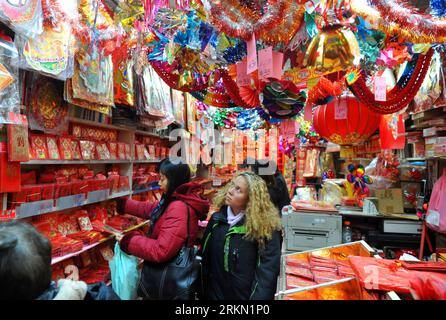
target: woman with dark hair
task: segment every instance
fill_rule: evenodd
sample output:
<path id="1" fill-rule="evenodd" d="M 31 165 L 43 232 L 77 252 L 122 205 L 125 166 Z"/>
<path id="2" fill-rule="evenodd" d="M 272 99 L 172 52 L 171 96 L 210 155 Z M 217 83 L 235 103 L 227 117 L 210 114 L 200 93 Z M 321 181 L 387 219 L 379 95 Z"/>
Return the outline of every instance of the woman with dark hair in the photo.
<path id="1" fill-rule="evenodd" d="M 37 231 L 32 225 L 19 221 L 11 221 L 13 222 L 0 223 L 0 300 L 92 300 L 119 300 L 113 289 L 102 282 L 89 285 L 82 281 L 76 281 L 65 279 L 58 280 L 57 284 L 51 281 L 51 245 L 50 241 Z"/>
<path id="2" fill-rule="evenodd" d="M 259 176 L 266 182 L 269 194 L 270 194 L 271 200 L 278 210 L 280 215 L 283 208 L 291 203 L 289 192 L 285 180 L 277 167 L 274 173 L 267 172 L 269 163 L 263 164 L 257 161 L 252 167 L 252 171 Z M 265 169 L 266 173 L 267 174 L 263 173 L 261 169 Z"/>
<path id="3" fill-rule="evenodd" d="M 150 235 L 138 231 L 125 235 L 120 242 L 120 247 L 125 252 L 145 260 L 144 265 L 152 263 L 165 263 L 174 258 L 185 244 L 189 247 L 193 247 L 198 231 L 198 220 L 205 220 L 209 210 L 209 201 L 202 196 L 202 187 L 196 183 L 190 182 L 190 170 L 187 164 L 175 164 L 166 158 L 160 164 L 159 170 L 160 176 L 159 185 L 164 194 L 159 202 L 150 203 L 126 199 L 123 208 L 124 213 L 131 214 L 151 221 Z M 189 239 L 187 245 L 185 239 Z"/>

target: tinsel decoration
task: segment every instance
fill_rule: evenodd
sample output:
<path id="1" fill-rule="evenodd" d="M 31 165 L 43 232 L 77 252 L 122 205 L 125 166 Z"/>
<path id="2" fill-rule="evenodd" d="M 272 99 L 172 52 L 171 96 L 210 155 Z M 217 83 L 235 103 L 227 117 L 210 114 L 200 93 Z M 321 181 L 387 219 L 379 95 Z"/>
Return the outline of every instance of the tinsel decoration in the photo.
<path id="1" fill-rule="evenodd" d="M 442 19 L 437 19 L 417 13 L 416 10 L 412 9 L 408 6 L 402 6 L 400 2 L 395 0 L 390 1 L 384 0 L 374 1 L 375 7 L 370 6 L 367 0 L 350 0 L 351 9 L 356 15 L 360 16 L 370 23 L 374 29 L 380 30 L 388 35 L 396 35 L 409 42 L 414 43 L 442 43 L 446 42 L 446 33 L 439 32 L 440 29 L 445 28 L 446 24 L 446 20 Z M 435 25 L 436 27 L 432 31 L 428 28 Z M 392 8 L 392 11 L 387 11 L 388 6 Z M 385 15 L 382 15 L 380 11 L 386 11 Z M 385 3 L 385 7 L 379 5 Z M 442 0 L 437 1 L 442 2 Z"/>
<path id="2" fill-rule="evenodd" d="M 251 6 L 239 0 L 209 1 L 207 3 L 212 24 L 222 32 L 232 37 L 240 38 L 246 41 L 250 39 L 251 35 L 255 33 L 256 39 L 260 39 L 268 43 L 275 44 L 281 42 L 289 42 L 299 28 L 305 11 L 299 0 L 267 0 L 265 5 L 262 9 L 257 6 Z"/>
<path id="3" fill-rule="evenodd" d="M 402 76 L 395 87 L 387 93 L 387 101 L 376 101 L 374 93 L 368 88 L 366 78 L 362 72 L 358 79 L 349 85 L 350 89 L 357 98 L 364 104 L 372 110 L 378 113 L 385 114 L 389 114 L 394 113 L 403 109 L 413 100 L 423 82 L 429 67 L 434 51 L 432 48 L 424 55 L 420 54 L 414 54 L 413 59 L 408 63 Z"/>

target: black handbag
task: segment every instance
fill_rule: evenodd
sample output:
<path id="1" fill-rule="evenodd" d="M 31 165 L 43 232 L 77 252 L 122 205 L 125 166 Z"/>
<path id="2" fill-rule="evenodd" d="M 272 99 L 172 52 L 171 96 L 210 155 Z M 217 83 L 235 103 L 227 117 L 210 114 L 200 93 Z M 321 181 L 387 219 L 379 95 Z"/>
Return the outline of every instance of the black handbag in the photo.
<path id="1" fill-rule="evenodd" d="M 144 299 L 151 300 L 194 300 L 195 294 L 200 272 L 201 264 L 197 258 L 197 250 L 193 247 L 188 247 L 189 239 L 189 227 L 190 213 L 188 205 L 187 218 L 187 237 L 186 242 L 180 250 L 177 256 L 167 263 L 157 263 L 145 261 L 142 268 L 141 277 L 138 288 L 138 295 Z"/>

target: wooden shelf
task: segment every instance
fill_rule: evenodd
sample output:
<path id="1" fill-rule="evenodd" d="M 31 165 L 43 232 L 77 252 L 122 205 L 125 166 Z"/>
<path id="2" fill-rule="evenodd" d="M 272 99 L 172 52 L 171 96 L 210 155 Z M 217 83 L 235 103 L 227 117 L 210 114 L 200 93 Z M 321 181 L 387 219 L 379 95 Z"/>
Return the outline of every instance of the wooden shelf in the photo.
<path id="1" fill-rule="evenodd" d="M 103 239 L 102 239 L 98 242 L 88 246 L 83 247 L 82 250 L 60 257 L 53 258 L 51 264 L 52 265 L 54 265 L 72 257 L 77 256 L 91 249 L 96 247 L 101 244 L 114 238 L 114 235 L 110 235 Z M 150 222 L 149 220 L 137 225 L 132 227 L 124 231 L 124 233 L 127 233 L 140 228 L 149 223 Z"/>

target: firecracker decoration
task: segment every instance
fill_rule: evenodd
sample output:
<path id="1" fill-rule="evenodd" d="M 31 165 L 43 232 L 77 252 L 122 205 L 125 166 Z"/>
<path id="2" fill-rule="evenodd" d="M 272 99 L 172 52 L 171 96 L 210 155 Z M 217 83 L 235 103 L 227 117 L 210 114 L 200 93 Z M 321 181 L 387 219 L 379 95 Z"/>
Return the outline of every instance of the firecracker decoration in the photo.
<path id="1" fill-rule="evenodd" d="M 397 112 L 405 108 L 414 98 L 422 84 L 427 73 L 434 51 L 431 47 L 426 54 L 414 54 L 412 59 L 407 65 L 402 76 L 394 88 L 387 93 L 387 101 L 375 101 L 375 94 L 368 88 L 366 79 L 363 72 L 355 82 L 349 83 L 349 87 L 352 92 L 362 103 L 375 112 L 383 114 L 389 114 Z"/>

